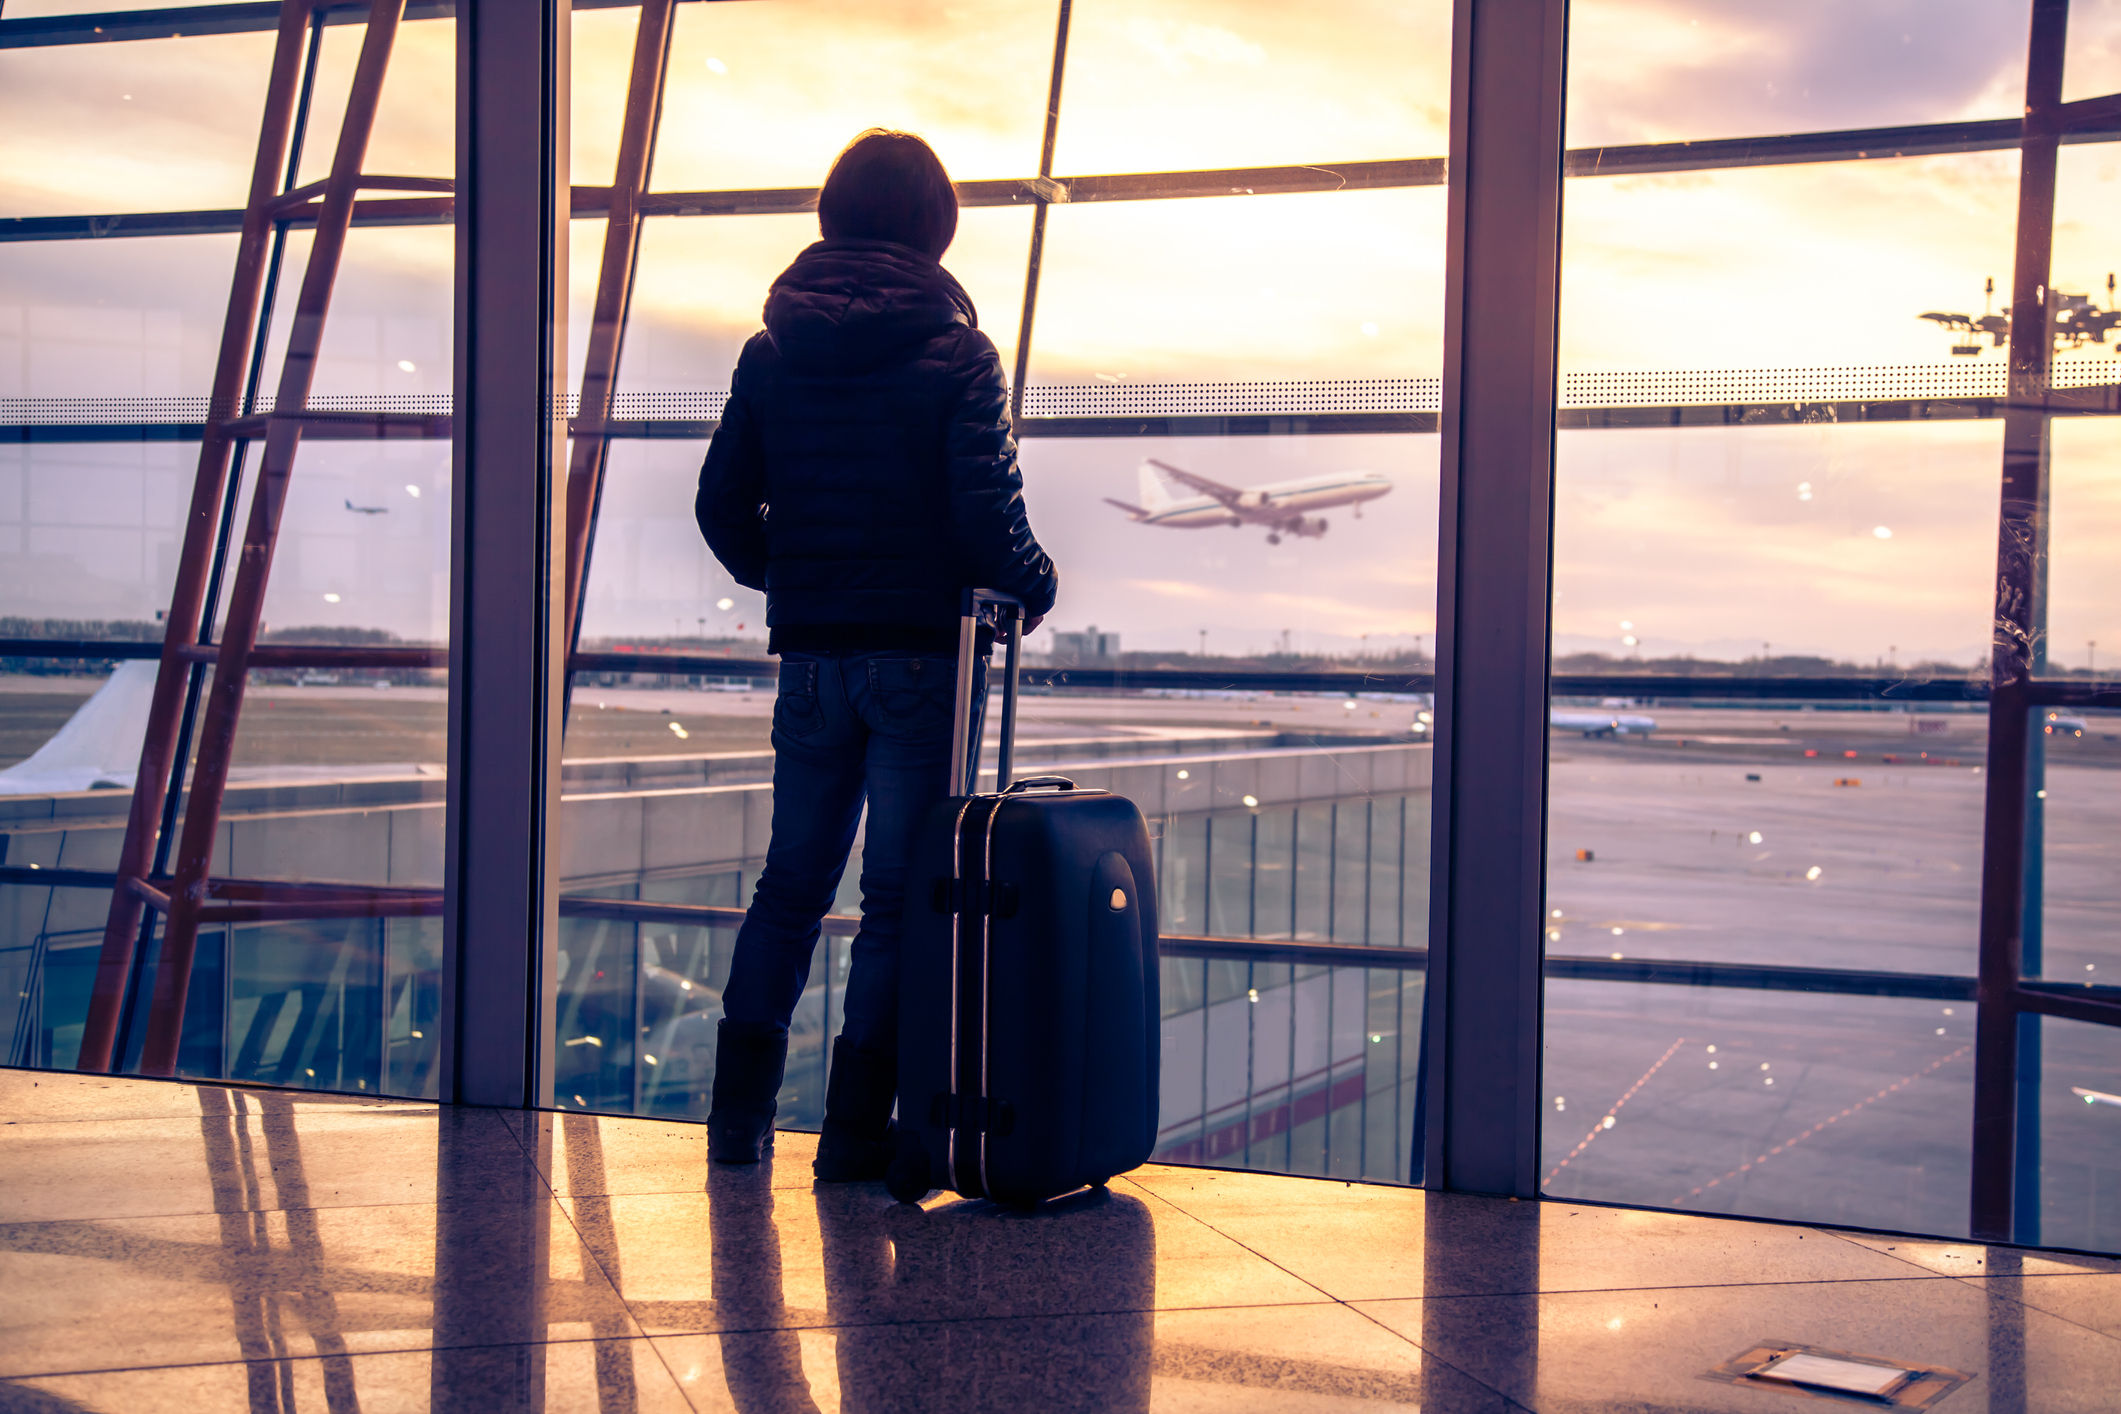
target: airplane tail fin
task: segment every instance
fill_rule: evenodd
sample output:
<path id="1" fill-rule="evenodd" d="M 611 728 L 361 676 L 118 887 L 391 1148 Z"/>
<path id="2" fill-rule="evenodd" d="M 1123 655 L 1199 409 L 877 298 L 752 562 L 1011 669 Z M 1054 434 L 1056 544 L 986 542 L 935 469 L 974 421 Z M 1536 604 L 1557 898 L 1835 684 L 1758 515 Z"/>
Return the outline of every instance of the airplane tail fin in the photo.
<path id="1" fill-rule="evenodd" d="M 1139 521 L 1147 518 L 1152 513 L 1142 507 L 1113 498 L 1107 497 L 1103 500 L 1108 504 L 1120 509 L 1128 514 L 1131 519 Z"/>
<path id="2" fill-rule="evenodd" d="M 1152 508 L 1161 508 L 1176 500 L 1171 483 L 1167 480 L 1160 463 L 1152 459 L 1142 461 L 1138 468 L 1138 485 L 1140 498 L 1145 506 Z"/>

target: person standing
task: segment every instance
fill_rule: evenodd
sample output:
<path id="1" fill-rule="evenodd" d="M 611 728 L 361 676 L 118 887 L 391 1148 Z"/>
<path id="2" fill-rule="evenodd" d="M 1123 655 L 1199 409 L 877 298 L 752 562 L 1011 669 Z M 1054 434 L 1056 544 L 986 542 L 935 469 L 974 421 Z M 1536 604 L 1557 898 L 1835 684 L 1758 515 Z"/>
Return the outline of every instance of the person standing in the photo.
<path id="1" fill-rule="evenodd" d="M 710 1160 L 755 1164 L 769 1151 L 790 1023 L 866 802 L 861 925 L 852 945 L 843 1030 L 833 1047 L 815 1175 L 830 1182 L 880 1178 L 889 1162 L 896 1081 L 898 943 L 913 832 L 948 789 L 958 629 L 964 589 L 993 587 L 1023 600 L 1027 634 L 1053 606 L 1058 572 L 1028 525 L 1001 361 L 963 288 L 939 263 L 957 229 L 957 194 L 928 144 L 908 133 L 869 129 L 835 159 L 819 197 L 821 235 L 771 285 L 762 330 L 743 346 L 725 409 L 701 470 L 695 516 L 710 549 L 738 583 L 767 594 L 768 651 L 781 657 L 773 719 L 773 834 L 725 984 L 708 1127 Z"/>

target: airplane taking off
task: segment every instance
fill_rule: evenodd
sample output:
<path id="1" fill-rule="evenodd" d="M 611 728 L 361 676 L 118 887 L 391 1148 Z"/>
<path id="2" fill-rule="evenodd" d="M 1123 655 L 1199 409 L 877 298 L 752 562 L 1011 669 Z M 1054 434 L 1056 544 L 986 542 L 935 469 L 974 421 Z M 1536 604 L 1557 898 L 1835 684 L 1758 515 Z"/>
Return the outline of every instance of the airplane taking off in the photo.
<path id="1" fill-rule="evenodd" d="M 1646 733 L 1655 729 L 1655 719 L 1645 715 L 1610 712 L 1567 711 L 1550 710 L 1551 729 L 1580 732 L 1586 738 L 1627 735 L 1631 733 Z"/>
<path id="2" fill-rule="evenodd" d="M 389 508 L 385 506 L 357 506 L 348 497 L 345 501 L 345 509 L 353 513 L 367 515 L 376 515 L 388 513 Z"/>
<path id="3" fill-rule="evenodd" d="M 1151 458 L 1138 468 L 1141 506 L 1107 497 L 1105 502 L 1122 510 L 1136 523 L 1176 528 L 1258 525 L 1268 528 L 1267 543 L 1279 544 L 1284 534 L 1304 539 L 1321 537 L 1329 526 L 1324 518 L 1304 514 L 1349 505 L 1359 519 L 1362 503 L 1386 495 L 1394 485 L 1388 477 L 1376 472 L 1328 473 L 1248 488 L 1233 487 Z"/>

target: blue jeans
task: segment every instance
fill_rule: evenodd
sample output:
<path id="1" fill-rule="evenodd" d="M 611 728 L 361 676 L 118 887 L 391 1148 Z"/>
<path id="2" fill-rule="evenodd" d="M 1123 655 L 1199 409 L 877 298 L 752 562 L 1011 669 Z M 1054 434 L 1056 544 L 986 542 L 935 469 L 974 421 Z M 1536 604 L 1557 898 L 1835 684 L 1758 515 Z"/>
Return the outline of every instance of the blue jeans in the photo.
<path id="1" fill-rule="evenodd" d="M 861 877 L 862 922 L 852 945 L 842 1037 L 859 1049 L 891 1051 L 896 1047 L 898 950 L 913 835 L 933 806 L 948 794 L 956 659 L 884 651 L 783 655 L 773 716 L 773 823 L 767 858 L 738 938 L 722 1004 L 727 1021 L 785 1029 L 804 989 L 824 914 L 835 898 L 865 801 L 868 812 Z M 984 682 L 984 662 L 974 668 Z"/>

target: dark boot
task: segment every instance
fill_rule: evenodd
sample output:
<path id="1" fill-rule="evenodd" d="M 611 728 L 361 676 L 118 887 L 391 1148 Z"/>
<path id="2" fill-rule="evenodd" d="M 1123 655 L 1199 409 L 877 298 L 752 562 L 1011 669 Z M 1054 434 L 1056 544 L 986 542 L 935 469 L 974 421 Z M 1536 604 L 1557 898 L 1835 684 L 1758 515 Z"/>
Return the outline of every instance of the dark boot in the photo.
<path id="1" fill-rule="evenodd" d="M 709 1158 L 716 1163 L 756 1164 L 772 1150 L 776 1097 L 783 1079 L 787 1049 L 787 1036 L 772 1026 L 731 1022 L 725 1018 L 718 1026 L 716 1063 L 708 1124 Z"/>
<path id="2" fill-rule="evenodd" d="M 834 1043 L 822 1131 L 813 1170 L 817 1180 L 830 1182 L 882 1180 L 895 1150 L 891 1118 L 896 1088 L 896 1053 L 857 1049 L 843 1037 Z"/>

